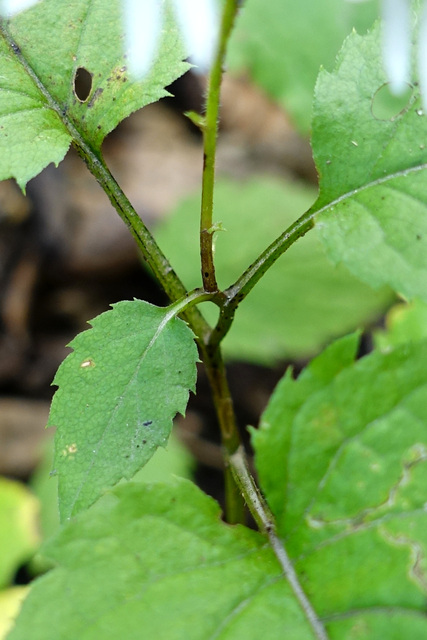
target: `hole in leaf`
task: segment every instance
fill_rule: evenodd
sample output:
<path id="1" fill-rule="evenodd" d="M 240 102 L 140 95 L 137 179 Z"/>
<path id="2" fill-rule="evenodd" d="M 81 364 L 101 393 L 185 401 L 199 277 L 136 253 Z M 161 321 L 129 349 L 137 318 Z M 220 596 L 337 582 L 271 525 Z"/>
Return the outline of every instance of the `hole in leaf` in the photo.
<path id="1" fill-rule="evenodd" d="M 74 92 L 77 98 L 81 102 L 85 102 L 89 97 L 91 91 L 92 85 L 92 74 L 88 70 L 83 67 L 78 67 L 75 73 L 74 80 Z"/>
<path id="2" fill-rule="evenodd" d="M 376 119 L 386 121 L 392 121 L 407 111 L 412 103 L 413 91 L 413 87 L 409 85 L 402 94 L 398 95 L 393 94 L 390 90 L 390 86 L 387 82 L 379 88 L 374 95 L 372 100 L 371 109 L 373 115 Z"/>

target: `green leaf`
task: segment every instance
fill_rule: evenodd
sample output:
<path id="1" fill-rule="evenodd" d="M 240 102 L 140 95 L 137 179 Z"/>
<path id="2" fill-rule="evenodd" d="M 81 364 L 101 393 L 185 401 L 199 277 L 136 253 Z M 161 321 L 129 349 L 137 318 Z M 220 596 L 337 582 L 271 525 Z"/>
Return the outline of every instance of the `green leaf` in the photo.
<path id="1" fill-rule="evenodd" d="M 50 473 L 53 466 L 54 454 L 53 433 L 51 439 L 47 439 L 43 446 L 42 458 L 30 479 L 30 487 L 33 493 L 38 498 L 40 511 L 39 518 L 39 526 L 43 541 L 56 532 L 59 526 L 58 499 L 58 486 L 57 477 Z M 34 558 L 32 563 L 34 566 Z"/>
<path id="2" fill-rule="evenodd" d="M 167 448 L 159 448 L 150 460 L 133 478 L 134 481 L 151 483 L 158 482 L 172 482 L 175 476 L 191 479 L 193 470 L 195 465 L 195 460 L 189 451 L 172 431 L 167 444 Z"/>
<path id="3" fill-rule="evenodd" d="M 236 31 L 232 39 L 230 57 L 232 69 L 249 72 L 251 76 L 266 92 L 283 106 L 304 134 L 310 130 L 313 91 L 320 66 L 331 67 L 345 37 L 355 28 L 360 32 L 366 31 L 378 16 L 378 2 L 368 2 L 357 5 L 337 0 L 273 0 L 247 0 L 238 21 Z"/>
<path id="4" fill-rule="evenodd" d="M 0 478 L 0 588 L 8 585 L 15 572 L 21 564 L 30 559 L 40 543 L 39 535 L 37 529 L 38 503 L 32 494 L 21 483 L 4 478 Z"/>
<path id="5" fill-rule="evenodd" d="M 127 483 L 102 498 L 91 508 L 66 525 L 44 551 L 60 565 L 48 575 L 35 582 L 16 625 L 8 640 L 56 640 L 60 629 L 62 640 L 118 640 L 140 640 L 142 629 L 144 637 L 172 640 L 205 640 L 216 637 L 220 640 L 276 640 L 290 634 L 293 640 L 307 640 L 314 638 L 306 620 L 282 574 L 282 570 L 262 535 L 240 526 L 227 526 L 221 522 L 218 505 L 189 482 L 177 480 L 173 486 Z"/>
<path id="6" fill-rule="evenodd" d="M 414 342 L 427 339 L 427 303 L 420 300 L 415 300 L 411 303 L 401 303 L 392 307 L 386 317 L 386 330 L 376 330 L 374 334 L 375 344 L 383 351 L 408 342 Z"/>
<path id="7" fill-rule="evenodd" d="M 281 382 L 262 420 L 261 434 L 254 437 L 257 463 L 262 470 L 261 481 L 267 498 L 274 506 L 281 537 L 286 539 L 288 552 L 312 602 L 321 617 L 327 620 L 331 638 L 358 638 L 375 639 L 408 637 L 422 639 L 427 634 L 427 619 L 425 615 L 427 530 L 426 492 L 427 480 L 427 341 L 402 346 L 386 354 L 375 352 L 353 364 L 349 363 L 349 343 L 342 342 L 318 358 L 316 368 L 327 358 L 330 379 L 317 380 L 311 366 L 300 380 Z M 285 444 L 279 461 L 276 447 L 282 438 Z M 272 486 L 282 486 L 281 497 L 277 491 L 270 496 Z M 332 354 L 334 358 L 335 375 L 330 364 Z"/>
<path id="8" fill-rule="evenodd" d="M 104 490 L 123 478 L 130 478 L 149 460 L 157 448 L 165 445 L 172 427 L 172 420 L 177 412 L 184 412 L 189 394 L 195 388 L 197 351 L 191 331 L 184 322 L 174 317 L 173 308 L 157 308 L 145 302 L 136 300 L 121 302 L 92 321 L 92 329 L 78 335 L 70 345 L 73 350 L 60 367 L 53 383 L 60 387 L 55 394 L 48 423 L 57 427 L 55 442 L 55 470 L 59 476 L 59 495 L 61 520 L 66 519 L 93 503 Z"/>
<path id="9" fill-rule="evenodd" d="M 390 293 L 385 290 L 377 292 L 361 284 L 346 269 L 334 267 L 326 257 L 315 231 L 311 231 L 288 251 L 262 279 L 238 309 L 230 332 L 224 340 L 226 356 L 268 364 L 286 357 L 296 358 L 309 356 L 317 351 L 332 338 L 372 321 L 381 313 L 391 299 Z M 215 261 L 220 287 L 226 287 L 232 284 L 258 255 L 314 201 L 315 193 L 311 187 L 264 178 L 252 178 L 250 182 L 240 183 L 222 180 L 217 182 L 215 196 L 215 221 L 221 222 L 225 230 L 215 234 Z M 171 217 L 156 230 L 156 238 L 190 289 L 200 285 L 198 237 L 199 196 L 184 201 Z M 215 308 L 208 318 L 215 322 Z M 209 312 L 209 306 L 203 305 L 200 310 Z"/>
<path id="10" fill-rule="evenodd" d="M 292 433 L 290 426 L 301 407 L 310 395 L 327 386 L 340 371 L 353 363 L 358 345 L 358 334 L 352 334 L 333 343 L 304 369 L 297 380 L 293 380 L 290 367 L 277 386 L 262 416 L 259 430 L 251 429 L 252 441 L 257 452 L 257 467 L 259 478 L 268 498 L 269 504 L 277 516 L 281 511 L 286 503 L 286 496 L 287 488 L 286 484 L 288 469 L 282 462 L 288 458 L 292 441 Z"/>
<path id="11" fill-rule="evenodd" d="M 310 213 L 317 217 L 317 226 L 330 257 L 336 262 L 342 262 L 358 277 L 374 286 L 388 284 L 408 298 L 417 297 L 427 299 L 427 185 L 426 177 L 427 149 L 425 143 L 427 136 L 427 119 L 423 111 L 418 87 L 414 85 L 412 95 L 401 112 L 388 119 L 382 119 L 375 115 L 378 95 L 387 90 L 382 61 L 379 32 L 378 28 L 364 38 L 354 34 L 348 38 L 338 60 L 337 69 L 332 73 L 320 72 L 315 95 L 312 145 L 320 180 L 320 196 Z"/>
<path id="12" fill-rule="evenodd" d="M 175 476 L 191 478 L 194 465 L 194 459 L 178 438 L 172 431 L 165 448 L 159 447 L 150 459 L 133 477 L 133 481 L 142 482 L 172 482 Z M 58 486 L 57 477 L 49 473 L 53 465 L 54 448 L 53 438 L 46 443 L 44 458 L 31 479 L 31 488 L 40 502 L 39 527 L 45 541 L 59 529 L 58 494 Z M 45 572 L 52 567 L 52 563 L 45 558 L 38 552 L 30 561 L 29 568 L 32 575 L 37 575 Z"/>
<path id="13" fill-rule="evenodd" d="M 280 535 L 286 546 L 301 587 L 326 630 L 327 637 L 334 640 L 400 638 L 424 640 L 427 630 L 425 611 L 427 531 L 426 491 L 427 477 L 427 372 L 425 367 L 427 342 L 399 348 L 387 354 L 374 353 L 353 364 L 357 341 L 353 335 L 330 346 L 294 383 L 281 383 L 265 415 L 261 429 L 264 435 L 254 437 L 257 462 L 265 465 L 260 478 L 267 497 L 271 502 L 270 490 L 265 480 L 269 462 L 271 478 L 282 488 L 282 501 L 273 500 Z M 190 483 L 178 480 L 170 486 L 127 483 L 107 493 L 97 503 L 65 525 L 43 552 L 59 566 L 34 584 L 9 640 L 26 640 L 31 629 L 31 640 L 53 640 L 61 628 L 63 640 L 125 637 L 129 640 L 139 639 L 141 633 L 170 640 L 229 640 L 291 637 L 297 640 L 314 640 L 314 634 L 278 562 L 263 536 L 240 526 L 230 527 L 220 522 L 218 506 Z M 281 437 L 287 442 L 282 459 L 277 460 L 276 449 Z"/>
<path id="14" fill-rule="evenodd" d="M 69 3 L 58 0 L 42 0 L 29 10 L 18 14 L 7 25 L 4 21 L 0 31 L 0 56 L 2 72 L 0 78 L 0 179 L 14 177 L 22 188 L 50 162 L 57 164 L 62 160 L 71 142 L 79 137 L 98 153 L 105 137 L 122 120 L 134 111 L 167 95 L 164 88 L 185 72 L 189 65 L 181 61 L 185 56 L 171 12 L 167 12 L 161 43 L 157 59 L 148 75 L 140 82 L 129 77 L 123 43 L 124 38 L 119 0 L 75 0 Z M 78 69 L 84 69 L 91 77 L 90 93 L 85 100 L 79 100 L 75 91 L 75 77 Z M 10 38 L 19 47 L 20 53 L 12 48 Z"/>

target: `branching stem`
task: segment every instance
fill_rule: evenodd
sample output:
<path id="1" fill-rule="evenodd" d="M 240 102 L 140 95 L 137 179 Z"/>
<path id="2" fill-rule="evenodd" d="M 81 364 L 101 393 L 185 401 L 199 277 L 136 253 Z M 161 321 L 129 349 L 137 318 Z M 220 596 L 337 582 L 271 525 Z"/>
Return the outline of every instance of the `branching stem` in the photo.
<path id="1" fill-rule="evenodd" d="M 239 0 L 225 0 L 217 52 L 209 80 L 206 114 L 203 124 L 204 138 L 204 161 L 200 234 L 200 242 L 203 289 L 188 292 L 153 237 L 104 163 L 100 150 L 92 147 L 82 136 L 77 127 L 43 84 L 9 34 L 4 21 L 0 21 L 0 34 L 8 44 L 12 54 L 16 56 L 45 99 L 48 107 L 55 111 L 69 134 L 74 146 L 107 195 L 119 215 L 127 225 L 150 268 L 173 303 L 170 308 L 170 318 L 181 312 L 195 333 L 210 383 L 221 432 L 226 461 L 228 466 L 226 478 L 226 513 L 228 522 L 243 522 L 242 495 L 261 531 L 265 532 L 280 564 L 318 640 L 327 640 L 326 633 L 302 588 L 289 557 L 277 534 L 274 519 L 249 472 L 237 425 L 220 346 L 221 340 L 229 329 L 237 306 L 280 255 L 313 226 L 312 213 L 308 212 L 278 238 L 242 275 L 236 282 L 224 292 L 218 291 L 213 258 L 212 236 L 214 227 L 212 217 L 220 89 L 226 48 L 239 5 Z M 220 320 L 213 331 L 194 304 L 205 300 L 213 300 L 220 308 Z"/>

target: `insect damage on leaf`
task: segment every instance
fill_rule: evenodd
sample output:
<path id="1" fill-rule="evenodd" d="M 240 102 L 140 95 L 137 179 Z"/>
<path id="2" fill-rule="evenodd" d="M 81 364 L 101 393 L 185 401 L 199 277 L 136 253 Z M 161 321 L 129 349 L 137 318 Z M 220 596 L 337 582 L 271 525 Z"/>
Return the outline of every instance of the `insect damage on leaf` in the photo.
<path id="1" fill-rule="evenodd" d="M 82 67 L 78 67 L 75 73 L 73 86 L 75 95 L 78 100 L 83 103 L 87 101 L 89 97 L 92 88 L 92 84 L 93 74 L 89 72 L 86 68 Z"/>

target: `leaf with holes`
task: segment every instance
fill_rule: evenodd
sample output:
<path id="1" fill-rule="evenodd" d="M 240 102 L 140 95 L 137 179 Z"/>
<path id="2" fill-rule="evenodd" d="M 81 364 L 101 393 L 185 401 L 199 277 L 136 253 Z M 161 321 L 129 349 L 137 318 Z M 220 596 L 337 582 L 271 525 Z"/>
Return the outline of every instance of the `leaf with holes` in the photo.
<path id="1" fill-rule="evenodd" d="M 65 519 L 87 507 L 97 499 L 104 489 L 113 485 L 123 477 L 130 478 L 148 461 L 159 446 L 164 446 L 171 431 L 173 417 L 178 412 L 184 412 L 189 394 L 195 388 L 197 351 L 191 331 L 184 322 L 174 317 L 174 310 L 155 307 L 145 302 L 136 300 L 121 302 L 92 321 L 92 329 L 78 335 L 70 345 L 73 350 L 60 367 L 53 383 L 60 387 L 55 394 L 48 423 L 57 427 L 54 468 L 59 477 L 59 495 L 61 519 Z"/>
<path id="2" fill-rule="evenodd" d="M 259 432 L 252 433 L 261 485 L 276 515 L 280 533 L 316 611 L 325 622 L 331 638 L 357 639 L 408 638 L 420 640 L 427 635 L 425 600 L 427 589 L 427 427 L 427 341 L 401 346 L 388 353 L 374 352 L 356 362 L 351 362 L 356 346 L 353 336 L 333 345 L 313 362 L 295 382 L 288 375 L 278 386 L 262 418 Z"/>
<path id="3" fill-rule="evenodd" d="M 415 84 L 405 106 L 397 113 L 385 119 L 382 107 L 383 94 L 387 92 L 386 79 L 383 71 L 379 33 L 377 28 L 365 38 L 354 34 L 348 38 L 339 57 L 337 67 L 333 73 L 320 72 L 315 95 L 312 145 L 320 180 L 320 195 L 309 215 L 314 215 L 322 239 L 333 262 L 342 262 L 359 278 L 375 286 L 388 284 L 408 298 L 417 296 L 427 299 L 427 117 L 423 111 L 419 89 Z"/>
<path id="4" fill-rule="evenodd" d="M 185 56 L 171 13 L 167 12 L 162 39 L 157 58 L 151 70 L 141 82 L 129 77 L 123 43 L 124 38 L 119 0 L 75 0 L 69 3 L 58 0 L 42 0 L 34 6 L 17 15 L 8 23 L 2 21 L 0 27 L 0 180 L 14 177 L 22 188 L 50 162 L 58 164 L 64 156 L 71 142 L 85 143 L 98 153 L 105 136 L 116 127 L 118 123 L 134 111 L 167 95 L 165 88 L 188 69 L 188 64 L 181 61 Z"/>

